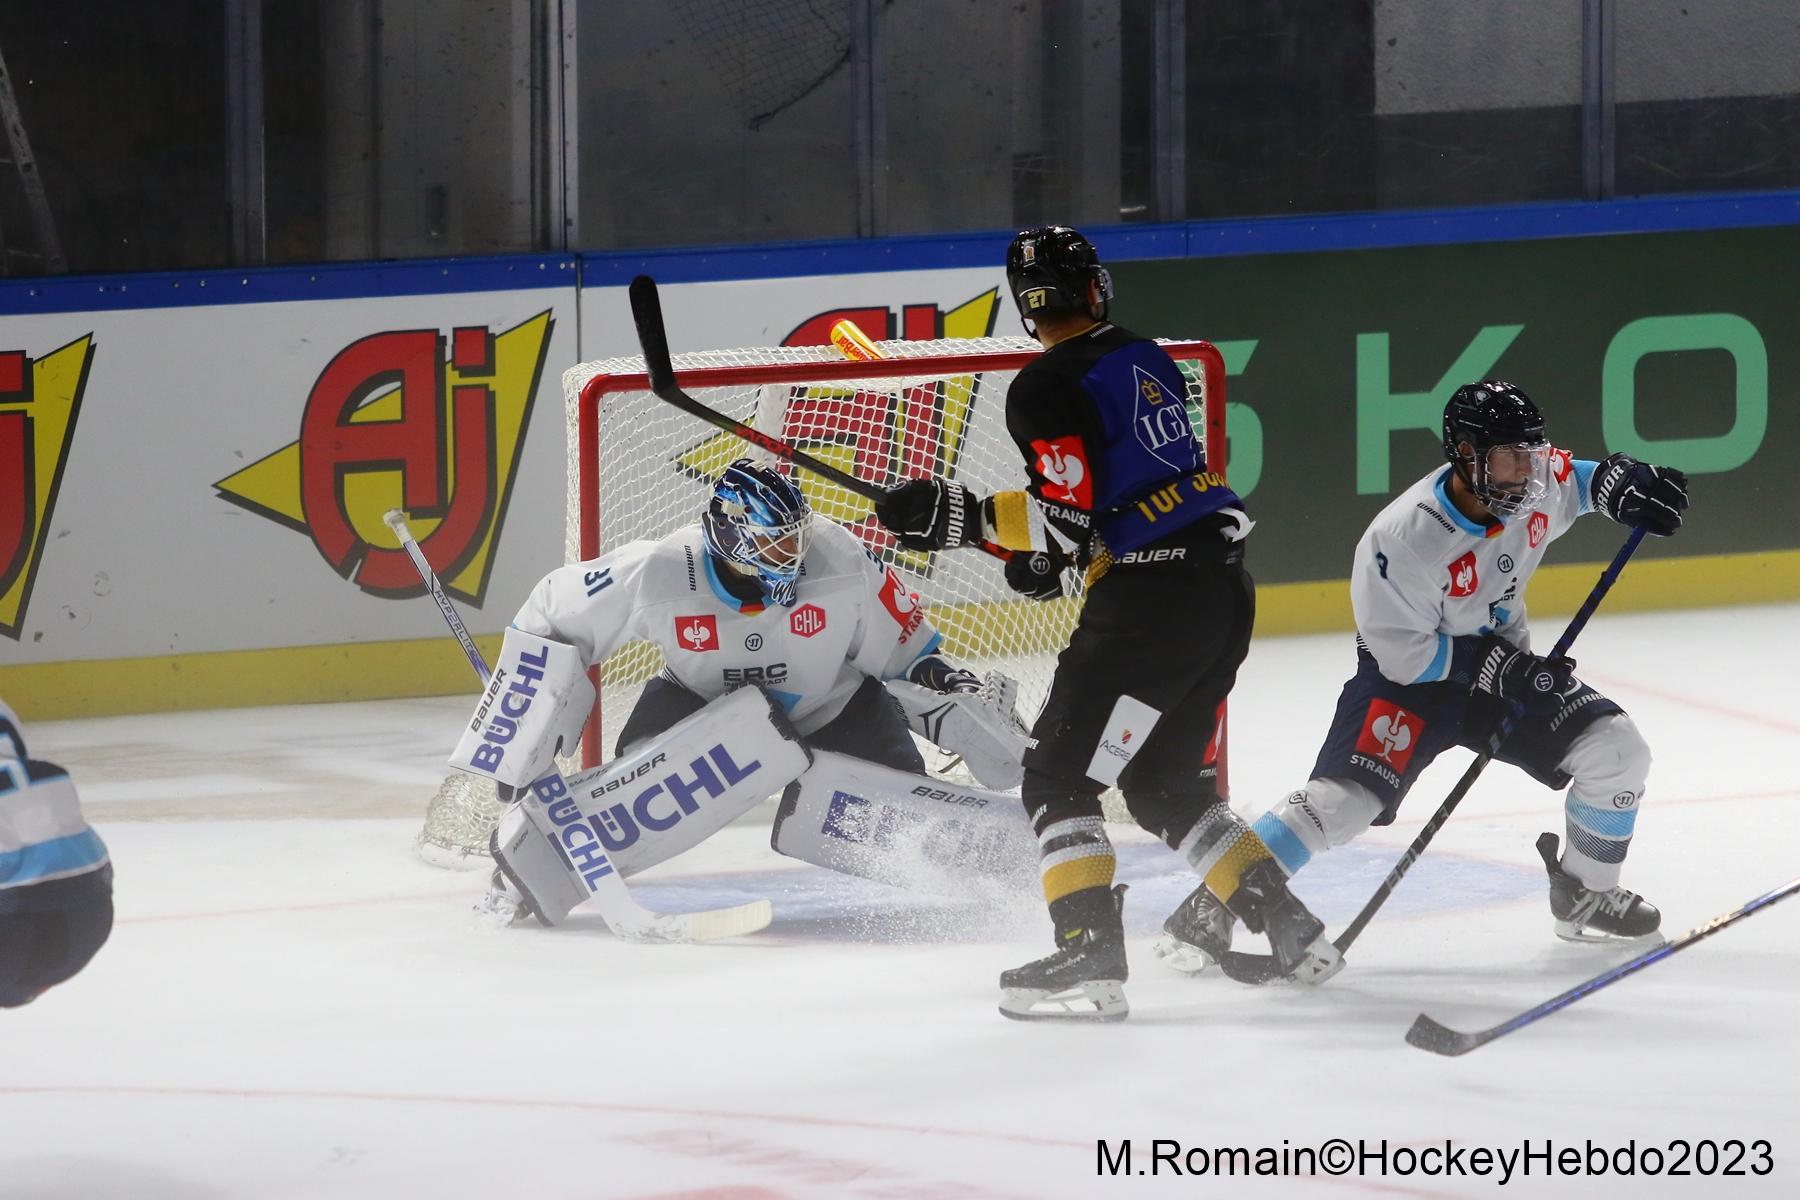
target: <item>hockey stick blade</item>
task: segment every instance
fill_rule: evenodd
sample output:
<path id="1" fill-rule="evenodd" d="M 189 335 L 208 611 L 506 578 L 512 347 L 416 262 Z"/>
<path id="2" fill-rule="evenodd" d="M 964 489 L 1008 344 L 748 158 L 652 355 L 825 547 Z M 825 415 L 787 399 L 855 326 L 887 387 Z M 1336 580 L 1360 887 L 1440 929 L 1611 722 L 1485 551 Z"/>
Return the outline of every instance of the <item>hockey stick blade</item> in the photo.
<path id="1" fill-rule="evenodd" d="M 1749 916 L 1800 891 L 1800 877 L 1776 889 L 1653 948 L 1570 989 L 1541 1004 L 1491 1028 L 1465 1033 L 1450 1029 L 1423 1013 L 1418 1016 L 1406 1035 L 1406 1042 L 1424 1050 L 1447 1056 L 1459 1056 L 1562 1009 L 1595 992 L 1672 955 Z"/>
<path id="2" fill-rule="evenodd" d="M 624 940 L 640 942 L 680 942 L 717 940 L 757 932 L 771 923 L 773 906 L 765 899 L 720 909 L 678 914 L 661 914 L 645 908 L 631 896 L 622 878 L 614 871 L 607 871 L 590 894 L 609 929 Z M 407 525 L 403 511 L 392 508 L 383 518 L 400 542 L 483 685 L 492 672 Z"/>
<path id="3" fill-rule="evenodd" d="M 1425 1014 L 1420 1013 L 1404 1037 L 1408 1044 L 1444 1056 L 1460 1056 L 1501 1035 L 1493 1030 L 1469 1033 L 1452 1030 Z"/>

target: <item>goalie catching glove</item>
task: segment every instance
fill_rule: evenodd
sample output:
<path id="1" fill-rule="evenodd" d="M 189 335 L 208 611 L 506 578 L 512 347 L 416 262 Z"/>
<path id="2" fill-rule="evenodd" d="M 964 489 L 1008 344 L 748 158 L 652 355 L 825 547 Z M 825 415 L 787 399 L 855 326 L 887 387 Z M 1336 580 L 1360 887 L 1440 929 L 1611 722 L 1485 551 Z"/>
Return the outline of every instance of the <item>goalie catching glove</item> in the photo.
<path id="1" fill-rule="evenodd" d="M 907 680 L 889 680 L 886 687 L 902 707 L 910 730 L 951 753 L 959 755 L 977 780 L 990 789 L 1008 789 L 1019 786 L 1022 779 L 1021 761 L 1029 736 L 1017 712 L 1018 681 L 999 672 L 991 672 L 983 679 L 933 656 L 928 656 L 914 667 Z"/>

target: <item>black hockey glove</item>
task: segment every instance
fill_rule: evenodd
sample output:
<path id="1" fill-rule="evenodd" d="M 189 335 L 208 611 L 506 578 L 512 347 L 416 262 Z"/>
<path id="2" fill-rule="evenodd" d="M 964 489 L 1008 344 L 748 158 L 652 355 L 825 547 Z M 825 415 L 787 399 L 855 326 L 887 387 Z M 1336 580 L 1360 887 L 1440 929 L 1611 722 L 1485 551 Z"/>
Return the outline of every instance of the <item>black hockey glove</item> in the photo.
<path id="1" fill-rule="evenodd" d="M 1570 685 L 1575 664 L 1573 660 L 1544 658 L 1520 649 L 1496 635 L 1488 635 L 1476 663 L 1472 689 L 1520 704 L 1532 713 L 1551 713 L 1558 707 Z"/>
<path id="2" fill-rule="evenodd" d="M 981 500 L 962 485 L 937 478 L 911 480 L 888 490 L 882 499 L 875 501 L 875 512 L 882 524 L 895 533 L 900 544 L 907 549 L 923 551 L 939 550 L 949 546 L 972 545 L 982 541 Z"/>
<path id="3" fill-rule="evenodd" d="M 1619 523 L 1644 529 L 1653 536 L 1670 536 L 1680 528 L 1688 502 L 1686 475 L 1677 469 L 1646 464 L 1622 453 L 1615 453 L 1600 463 L 1592 479 L 1592 499 L 1595 507 Z"/>
<path id="4" fill-rule="evenodd" d="M 909 681 L 945 694 L 978 692 L 983 684 L 981 678 L 972 672 L 955 666 L 935 654 L 923 656 L 906 674 Z"/>
<path id="5" fill-rule="evenodd" d="M 1015 552 L 1005 565 L 1004 573 L 1007 584 L 1013 590 L 1035 600 L 1046 601 L 1061 597 L 1065 593 L 1063 573 L 1069 562 L 1060 551 L 1052 549 L 1047 551 Z"/>

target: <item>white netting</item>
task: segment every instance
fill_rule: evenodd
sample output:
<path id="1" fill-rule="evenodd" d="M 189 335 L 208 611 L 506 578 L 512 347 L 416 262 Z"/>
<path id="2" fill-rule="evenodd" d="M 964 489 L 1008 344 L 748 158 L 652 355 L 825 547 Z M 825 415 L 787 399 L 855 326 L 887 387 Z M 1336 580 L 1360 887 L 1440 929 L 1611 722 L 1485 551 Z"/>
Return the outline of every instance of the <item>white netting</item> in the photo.
<path id="1" fill-rule="evenodd" d="M 829 345 L 678 354 L 673 362 L 684 389 L 700 402 L 878 486 L 928 474 L 954 478 L 981 495 L 1025 486 L 1024 467 L 1004 423 L 1005 392 L 1018 368 L 1039 350 L 1025 337 L 879 342 L 883 363 L 849 363 Z M 777 462 L 772 456 L 657 399 L 648 389 L 641 358 L 586 362 L 565 373 L 569 467 L 566 561 L 580 561 L 632 540 L 658 538 L 697 519 L 723 466 L 746 454 Z M 974 549 L 928 554 L 903 551 L 873 518 L 869 500 L 801 469 L 795 475 L 817 514 L 848 527 L 921 594 L 951 658 L 978 671 L 1000 669 L 1020 680 L 1020 712 L 1029 722 L 1047 692 L 1056 657 L 1079 613 L 1079 596 L 1045 604 L 1020 598 L 1006 587 L 998 562 Z M 419 845 L 435 861 L 483 854 L 500 807 L 491 785 L 455 774 L 433 800 Z M 637 641 L 619 649 L 600 668 L 598 708 L 581 759 L 589 765 L 608 753 L 643 684 L 662 668 L 660 650 Z M 1197 432 L 1222 428 L 1222 385 L 1208 397 L 1206 357 L 1219 380 L 1216 352 L 1201 343 L 1165 343 L 1189 380 L 1188 408 Z"/>

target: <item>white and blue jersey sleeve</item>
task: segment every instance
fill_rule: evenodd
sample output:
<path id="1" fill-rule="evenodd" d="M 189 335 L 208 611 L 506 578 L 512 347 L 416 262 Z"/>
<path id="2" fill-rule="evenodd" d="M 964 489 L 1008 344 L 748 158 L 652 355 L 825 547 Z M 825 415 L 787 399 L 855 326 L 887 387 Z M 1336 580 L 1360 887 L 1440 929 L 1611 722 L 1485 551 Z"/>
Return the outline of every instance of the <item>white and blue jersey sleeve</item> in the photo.
<path id="1" fill-rule="evenodd" d="M 0 899 L 11 889 L 94 872 L 108 865 L 109 855 L 103 842 L 84 820 L 73 784 L 66 771 L 52 763 L 29 758 L 17 715 L 0 701 Z"/>
<path id="2" fill-rule="evenodd" d="M 1359 638 L 1386 678 L 1405 684 L 1440 682 L 1453 676 L 1456 638 L 1496 634 L 1525 649 L 1530 645 L 1524 589 L 1551 543 L 1592 507 L 1590 489 L 1595 463 L 1552 451 L 1550 489 L 1537 508 L 1488 526 L 1470 520 L 1453 504 L 1447 491 L 1451 468 L 1442 467 L 1410 486 L 1381 511 L 1359 541 L 1352 564 L 1350 592 Z"/>

